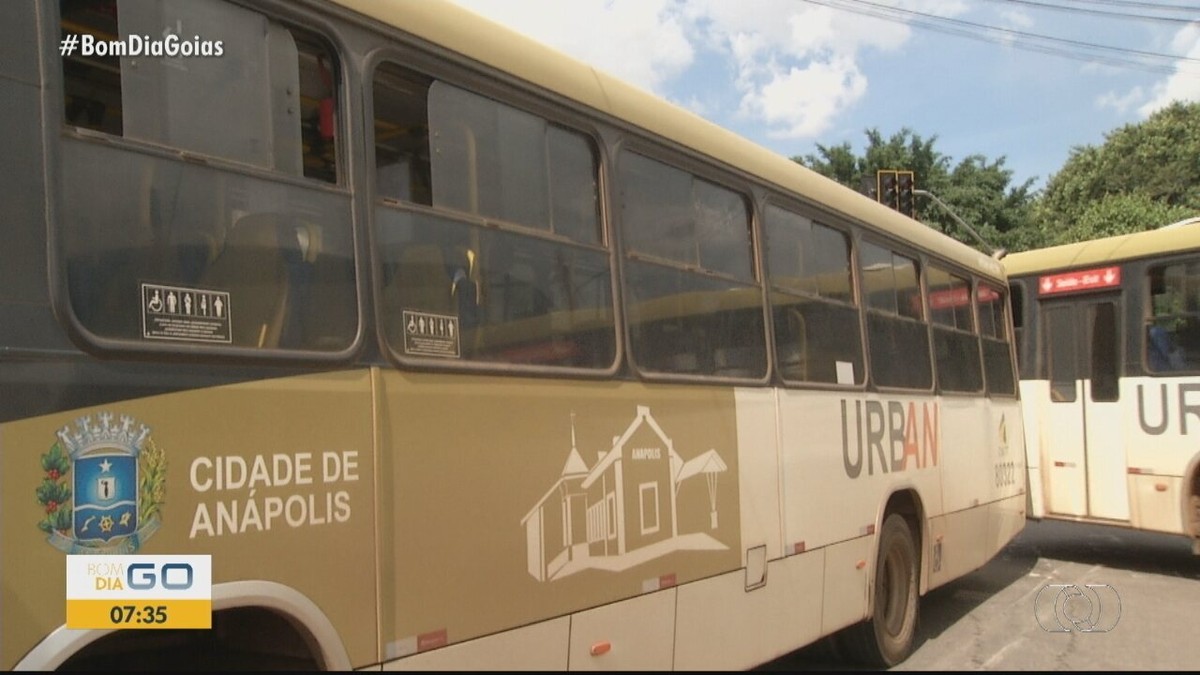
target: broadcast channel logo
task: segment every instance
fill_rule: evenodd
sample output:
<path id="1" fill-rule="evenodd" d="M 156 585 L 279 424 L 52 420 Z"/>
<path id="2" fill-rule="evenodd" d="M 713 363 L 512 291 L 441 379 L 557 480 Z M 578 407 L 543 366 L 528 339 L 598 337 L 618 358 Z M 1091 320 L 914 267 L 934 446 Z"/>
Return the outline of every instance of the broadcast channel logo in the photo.
<path id="1" fill-rule="evenodd" d="M 1035 617 L 1043 631 L 1054 633 L 1107 633 L 1115 628 L 1121 617 L 1121 600 L 1116 590 L 1108 584 L 1048 584 L 1041 589 L 1035 599 Z"/>
<path id="2" fill-rule="evenodd" d="M 72 629 L 177 628 L 211 628 L 212 602 L 211 555 L 68 555 L 66 569 L 66 627 Z"/>

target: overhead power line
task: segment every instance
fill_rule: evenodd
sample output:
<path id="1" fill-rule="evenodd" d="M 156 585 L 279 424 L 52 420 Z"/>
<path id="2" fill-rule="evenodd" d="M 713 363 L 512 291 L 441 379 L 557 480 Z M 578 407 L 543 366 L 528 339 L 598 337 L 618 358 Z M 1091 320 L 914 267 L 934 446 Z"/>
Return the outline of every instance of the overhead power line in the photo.
<path id="1" fill-rule="evenodd" d="M 1184 56 L 1124 48 L 1027 32 L 895 7 L 865 0 L 803 0 L 808 3 L 942 33 L 1038 52 L 1113 66 L 1137 69 L 1162 74 L 1177 73 L 1176 65 L 1182 62 L 1200 65 L 1200 59 Z"/>
<path id="2" fill-rule="evenodd" d="M 1111 6 L 1136 9 L 1147 11 L 1182 11 L 1186 12 L 1193 11 L 1200 12 L 1200 6 L 1185 6 L 1168 3 L 1131 0 L 1064 0 L 1067 2 L 1082 5 L 1094 5 Z"/>
<path id="3" fill-rule="evenodd" d="M 1188 9 L 1175 6 L 1154 5 L 1146 7 L 1152 3 L 1129 3 L 1137 6 L 1141 13 L 1120 12 L 1073 5 L 1058 4 L 1049 2 L 1039 2 L 1035 0 L 987 0 L 994 3 L 1005 5 L 1021 5 L 1074 14 L 1084 14 L 1124 20 L 1169 23 L 1183 25 L 1200 21 L 1200 15 L 1195 14 L 1191 17 L 1155 16 L 1145 13 L 1147 10 L 1154 11 L 1187 11 L 1200 12 L 1200 7 Z"/>

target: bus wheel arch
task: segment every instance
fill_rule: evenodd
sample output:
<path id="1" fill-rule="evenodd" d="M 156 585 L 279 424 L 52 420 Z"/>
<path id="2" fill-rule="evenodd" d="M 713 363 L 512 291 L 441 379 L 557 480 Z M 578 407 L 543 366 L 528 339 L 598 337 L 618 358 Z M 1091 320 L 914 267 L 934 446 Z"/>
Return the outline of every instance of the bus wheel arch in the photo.
<path id="1" fill-rule="evenodd" d="M 1184 475 L 1183 489 L 1181 494 L 1182 504 L 1181 520 L 1184 534 L 1188 536 L 1192 543 L 1194 553 L 1200 556 L 1200 454 L 1196 454 L 1189 463 Z"/>
<path id="2" fill-rule="evenodd" d="M 45 669 L 87 669 L 120 667 L 126 658 L 136 659 L 140 669 L 153 664 L 159 669 L 240 670 L 266 667 L 276 669 L 350 670 L 349 655 L 328 618 L 307 596 L 285 585 L 264 581 L 241 581 L 213 585 L 213 626 L 211 630 L 111 630 L 69 631 L 62 627 L 26 656 L 19 668 Z M 202 655 L 220 653 L 223 659 L 207 663 Z"/>
<path id="3" fill-rule="evenodd" d="M 866 620 L 843 631 L 843 643 L 855 660 L 874 668 L 888 668 L 905 660 L 914 649 L 919 617 L 919 598 L 924 577 L 922 563 L 922 542 L 927 540 L 923 505 L 914 490 L 902 490 L 892 495 L 883 513 L 879 528 L 868 601 L 868 615 Z"/>

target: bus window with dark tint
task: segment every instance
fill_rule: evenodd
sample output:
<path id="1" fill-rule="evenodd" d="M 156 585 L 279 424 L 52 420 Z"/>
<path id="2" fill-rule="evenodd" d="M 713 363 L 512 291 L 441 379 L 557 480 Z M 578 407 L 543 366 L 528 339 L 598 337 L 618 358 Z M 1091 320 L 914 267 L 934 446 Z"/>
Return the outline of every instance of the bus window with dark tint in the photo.
<path id="1" fill-rule="evenodd" d="M 1077 353 L 1080 342 L 1077 338 L 1077 327 L 1073 321 L 1074 313 L 1072 306 L 1047 307 L 1042 314 L 1045 325 L 1045 351 L 1048 370 L 1051 402 L 1074 402 L 1077 398 L 1077 383 L 1078 376 Z"/>
<path id="2" fill-rule="evenodd" d="M 846 234 L 779 207 L 767 206 L 765 223 L 770 299 L 780 373 L 787 381 L 850 384 L 861 384 L 865 379 L 864 358 L 861 341 L 860 317 L 853 288 L 850 240 Z"/>
<path id="3" fill-rule="evenodd" d="M 292 30 L 257 13 L 222 0 L 162 0 L 151 3 L 127 3 L 114 0 L 63 0 L 61 5 L 63 33 L 86 34 L 103 41 L 128 40 L 130 36 L 163 35 L 165 27 L 187 26 L 187 34 L 206 38 L 197 42 L 181 35 L 176 45 L 185 43 L 199 55 L 173 58 L 122 58 L 114 56 L 86 56 L 79 50 L 63 57 L 64 107 L 67 124 L 298 176 L 302 175 L 329 182 L 337 182 L 337 136 L 338 64 L 326 42 L 305 32 Z M 212 53 L 219 38 L 221 54 Z"/>
<path id="4" fill-rule="evenodd" d="M 1091 400 L 1099 402 L 1110 402 L 1119 400 L 1118 330 L 1116 304 L 1112 302 L 1103 302 L 1092 305 L 1090 309 L 1091 319 Z"/>
<path id="5" fill-rule="evenodd" d="M 374 84 L 374 133 L 376 194 L 381 197 L 424 205 L 432 205 L 431 173 L 428 110 L 428 89 L 432 82 L 431 78 L 385 63 L 377 69 Z"/>
<path id="6" fill-rule="evenodd" d="M 1152 373 L 1166 374 L 1200 369 L 1200 261 L 1188 261 L 1164 266 L 1151 268 L 1149 272 L 1150 304 L 1145 333 L 1146 369 Z"/>
<path id="7" fill-rule="evenodd" d="M 989 394 L 1015 395 L 1016 378 L 1014 374 L 1009 337 L 1007 310 L 1008 306 L 1007 297 L 1000 287 L 980 282 L 976 296 L 980 333 L 982 341 L 985 378 Z"/>
<path id="8" fill-rule="evenodd" d="M 1011 301 L 1012 318 L 1017 361 L 1019 370 L 1026 368 L 1023 361 L 1027 358 L 1026 353 L 1024 323 L 1024 304 L 1023 285 L 1018 282 L 1011 282 L 1009 286 L 1009 297 Z M 983 333 L 985 318 L 983 314 L 987 309 L 984 305 L 981 286 L 980 308 L 981 333 Z"/>
<path id="9" fill-rule="evenodd" d="M 633 358 L 639 368 L 650 372 L 758 379 L 766 376 L 765 328 L 761 288 L 755 277 L 748 203 L 742 195 L 645 156 L 627 152 L 620 157 L 619 182 L 621 215 L 627 259 L 625 266 L 626 299 Z"/>
<path id="10" fill-rule="evenodd" d="M 381 321 L 393 351 L 400 358 L 603 370 L 612 366 L 617 354 L 610 260 L 599 225 L 598 153 L 589 137 L 508 106 L 391 64 L 382 64 L 374 77 L 376 218 L 382 272 Z M 485 225 L 478 216 L 494 219 Z"/>
<path id="11" fill-rule="evenodd" d="M 936 359 L 938 385 L 943 391 L 958 392 L 977 392 L 983 388 L 983 376 L 981 364 L 979 341 L 975 333 L 970 281 L 931 264 L 927 269 L 929 312 L 933 326 L 934 352 Z"/>
<path id="12" fill-rule="evenodd" d="M 432 165 L 432 188 L 434 205 L 543 230 L 586 244 L 601 244 L 597 152 L 587 136 L 554 125 L 544 119 L 456 87 L 435 81 L 428 90 L 431 147 L 436 160 Z"/>
<path id="13" fill-rule="evenodd" d="M 350 195 L 344 190 L 314 189 L 299 176 L 334 184 L 338 178 L 338 60 L 327 40 L 223 0 L 165 0 L 161 2 L 62 2 L 62 30 L 103 40 L 162 34 L 163 26 L 189 26 L 189 33 L 222 41 L 221 56 L 143 59 L 90 57 L 75 54 L 63 57 L 64 107 L 68 128 L 109 134 L 108 142 L 96 142 L 97 133 L 67 133 L 61 142 L 62 192 L 58 226 L 62 228 L 69 296 L 74 313 L 85 328 L 99 337 L 171 345 L 341 351 L 353 344 L 358 322 Z M 151 143 L 159 152 L 147 152 L 142 142 Z"/>
<path id="14" fill-rule="evenodd" d="M 860 247 L 860 262 L 867 309 L 867 341 L 873 380 L 880 386 L 919 389 L 932 389 L 932 370 L 928 327 L 925 322 L 917 261 L 870 242 L 864 241 Z"/>

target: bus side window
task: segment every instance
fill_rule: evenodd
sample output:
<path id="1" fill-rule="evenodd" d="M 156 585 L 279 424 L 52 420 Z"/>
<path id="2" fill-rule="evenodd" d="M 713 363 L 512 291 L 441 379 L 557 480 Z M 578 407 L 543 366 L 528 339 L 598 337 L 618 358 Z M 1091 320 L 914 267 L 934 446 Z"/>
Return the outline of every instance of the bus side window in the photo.
<path id="1" fill-rule="evenodd" d="M 63 1 L 62 30 L 89 34 L 100 40 L 163 35 L 163 27 L 189 26 L 188 48 L 202 50 L 190 56 L 134 59 L 68 55 L 62 57 L 65 127 L 62 143 L 62 207 L 57 225 L 62 230 L 70 307 L 87 331 L 104 338 L 173 344 L 341 351 L 353 342 L 358 320 L 350 199 L 347 190 L 313 189 L 309 182 L 338 183 L 338 58 L 325 38 L 223 0 L 102 1 L 90 3 Z M 166 312 L 157 312 L 151 298 L 156 291 L 166 299 Z M 219 297 L 222 316 L 208 314 Z M 205 54 L 219 40 L 221 54 Z M 99 133 L 117 137 L 97 143 Z"/>
<path id="2" fill-rule="evenodd" d="M 376 175 L 376 192 L 378 196 L 415 204 L 432 205 L 432 195 L 428 111 L 428 94 L 431 78 L 384 62 L 377 70 L 373 84 L 374 104 L 374 140 Z"/>
<path id="3" fill-rule="evenodd" d="M 1002 288 L 986 283 L 979 283 L 976 295 L 976 304 L 978 311 L 980 335 L 982 343 L 985 380 L 989 394 L 1015 395 L 1017 377 L 1013 368 L 1007 312 L 1009 306 L 1008 299 Z M 1019 300 L 1020 287 L 1015 285 L 1009 287 L 1015 295 L 1013 305 L 1018 308 L 1022 306 Z"/>
<path id="4" fill-rule="evenodd" d="M 761 288 L 756 278 L 752 244 L 750 209 L 747 200 L 739 193 L 643 155 L 625 152 L 620 159 L 619 190 L 626 253 L 625 278 L 632 356 L 641 370 L 659 373 L 764 379 L 767 372 L 765 326 Z"/>
<path id="5" fill-rule="evenodd" d="M 931 389 L 933 382 L 928 325 L 923 318 L 917 261 L 865 240 L 860 248 L 860 262 L 863 272 L 864 293 L 867 310 L 867 341 L 873 380 L 880 386 L 919 389 Z"/>
<path id="6" fill-rule="evenodd" d="M 336 94 L 333 71 L 336 65 L 324 47 L 258 13 L 221 0 L 162 0 L 152 3 L 113 2 L 67 2 L 62 3 L 63 31 L 85 31 L 99 40 L 127 39 L 131 36 L 163 36 L 165 27 L 188 26 L 188 34 L 202 37 L 201 41 L 178 38 L 198 54 L 180 58 L 129 58 L 71 55 L 63 57 L 65 113 L 68 124 L 209 156 L 219 157 L 284 173 L 337 182 L 334 123 Z"/>
<path id="7" fill-rule="evenodd" d="M 1009 296 L 1011 304 L 1012 320 L 1018 368 L 1023 370 L 1026 357 L 1024 322 L 1025 324 L 1023 285 L 1013 281 L 1009 286 Z M 981 296 L 979 300 L 982 304 L 985 299 Z M 983 318 L 981 313 L 981 322 Z"/>
<path id="8" fill-rule="evenodd" d="M 1091 354 L 1091 400 L 1101 402 L 1119 401 L 1119 369 L 1117 307 L 1116 302 L 1100 302 L 1090 307 Z"/>
<path id="9" fill-rule="evenodd" d="M 373 77 L 376 217 L 382 265 L 381 321 L 394 354 L 400 358 L 438 357 L 485 363 L 600 369 L 612 367 L 617 355 L 611 272 L 599 214 L 598 151 L 589 136 L 492 99 L 391 63 L 382 63 Z M 416 317 L 416 332 L 431 313 L 439 334 L 418 339 L 412 323 L 402 317 Z"/>
<path id="10" fill-rule="evenodd" d="M 1044 337 L 1044 349 L 1048 371 L 1051 400 L 1055 402 L 1074 402 L 1077 398 L 1077 381 L 1079 377 L 1077 327 L 1074 322 L 1074 312 L 1071 306 L 1046 307 L 1041 314 L 1045 326 Z"/>
<path id="11" fill-rule="evenodd" d="M 853 286 L 850 238 L 844 232 L 815 222 L 789 210 L 771 205 L 765 211 L 765 229 L 771 309 L 774 320 L 775 342 L 780 371 L 785 381 L 810 382 L 849 385 L 862 383 L 866 376 L 861 337 L 861 324 Z"/>
<path id="12" fill-rule="evenodd" d="M 300 228 L 269 214 L 244 217 L 231 229 L 223 244 L 222 251 L 207 270 L 202 282 L 205 287 L 224 289 L 237 299 L 237 315 L 231 326 L 233 343 L 237 345 L 275 348 L 280 346 L 288 325 L 302 311 L 299 287 L 303 283 L 298 277 L 297 266 L 304 264 L 305 251 L 300 248 Z"/>
<path id="13" fill-rule="evenodd" d="M 966 278 L 949 272 L 931 264 L 927 269 L 927 282 L 929 293 L 930 318 L 933 325 L 934 349 L 936 360 L 938 385 L 943 391 L 960 392 L 977 392 L 983 389 L 983 376 L 981 363 L 980 342 L 976 334 L 970 281 Z"/>
<path id="14" fill-rule="evenodd" d="M 1145 336 L 1146 366 L 1151 373 L 1195 370 L 1200 367 L 1200 260 L 1151 268 L 1149 272 L 1150 288 L 1150 303 Z"/>

